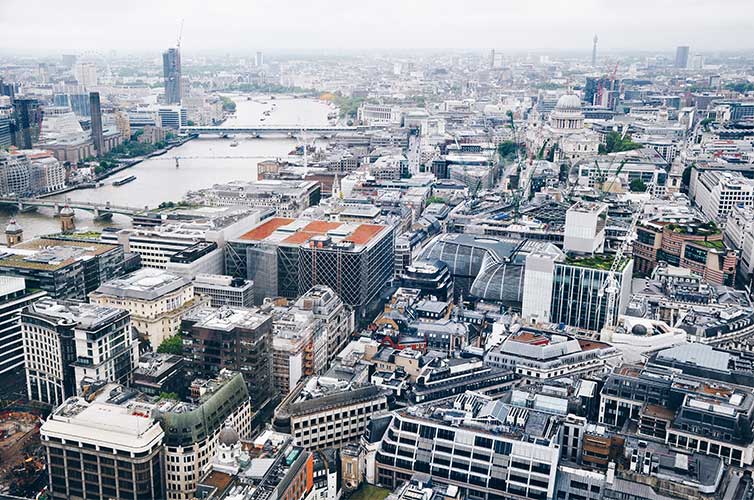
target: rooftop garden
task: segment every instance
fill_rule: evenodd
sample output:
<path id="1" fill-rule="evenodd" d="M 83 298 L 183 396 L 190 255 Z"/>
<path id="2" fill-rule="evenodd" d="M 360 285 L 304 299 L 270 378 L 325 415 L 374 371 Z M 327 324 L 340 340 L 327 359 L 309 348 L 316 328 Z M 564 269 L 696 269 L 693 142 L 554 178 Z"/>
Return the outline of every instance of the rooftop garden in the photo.
<path id="1" fill-rule="evenodd" d="M 724 250 L 726 247 L 722 240 L 704 240 L 702 241 L 694 241 L 693 244 L 701 246 L 708 248 L 720 250 Z"/>
<path id="2" fill-rule="evenodd" d="M 391 491 L 387 489 L 381 488 L 364 483 L 355 491 L 350 496 L 349 500 L 384 500 L 389 495 Z"/>
<path id="3" fill-rule="evenodd" d="M 612 267 L 614 259 L 614 255 L 595 255 L 591 256 L 570 256 L 566 257 L 566 263 L 572 265 L 589 268 L 608 271 Z M 617 269 L 620 270 L 624 269 L 630 259 L 626 258 L 623 258 Z"/>
<path id="4" fill-rule="evenodd" d="M 686 234 L 704 236 L 716 235 L 721 233 L 720 229 L 715 222 L 711 221 L 707 221 L 709 222 L 682 224 L 684 225 L 674 224 L 668 224 L 668 229 L 677 234 Z"/>

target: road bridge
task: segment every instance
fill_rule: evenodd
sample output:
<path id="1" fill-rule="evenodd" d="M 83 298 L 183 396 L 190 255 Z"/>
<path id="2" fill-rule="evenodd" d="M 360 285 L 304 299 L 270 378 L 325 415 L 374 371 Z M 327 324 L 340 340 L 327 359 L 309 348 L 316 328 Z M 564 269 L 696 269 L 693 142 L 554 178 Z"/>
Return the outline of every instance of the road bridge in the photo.
<path id="1" fill-rule="evenodd" d="M 65 206 L 79 210 L 85 210 L 93 213 L 96 219 L 106 219 L 112 217 L 113 214 L 118 214 L 133 217 L 139 214 L 143 214 L 150 209 L 146 206 L 142 208 L 114 205 L 109 202 L 101 203 L 74 201 L 67 199 L 65 201 L 36 198 L 0 198 L 0 204 L 9 205 L 15 205 L 21 212 L 33 210 L 39 207 L 52 208 L 55 216 L 59 216 L 60 212 Z"/>
<path id="2" fill-rule="evenodd" d="M 260 137 L 264 135 L 285 135 L 293 137 L 298 134 L 302 134 L 324 136 L 329 136 L 341 132 L 361 132 L 382 127 L 356 126 L 336 126 L 326 125 L 322 126 L 282 125 L 231 126 L 221 125 L 219 126 L 184 126 L 179 130 L 183 133 L 192 134 L 226 135 L 233 134 L 246 134 Z"/>

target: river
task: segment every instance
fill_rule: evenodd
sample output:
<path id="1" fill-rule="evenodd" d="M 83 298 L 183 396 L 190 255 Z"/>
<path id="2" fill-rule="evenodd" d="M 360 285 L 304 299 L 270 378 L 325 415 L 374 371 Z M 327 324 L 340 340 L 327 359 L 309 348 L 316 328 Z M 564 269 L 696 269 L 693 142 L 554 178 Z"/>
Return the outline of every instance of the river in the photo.
<path id="1" fill-rule="evenodd" d="M 266 159 L 283 158 L 298 144 L 294 138 L 254 138 L 250 136 L 237 136 L 238 146 L 231 147 L 231 138 L 199 137 L 169 151 L 161 156 L 146 160 L 105 180 L 105 185 L 97 188 L 76 190 L 52 198 L 91 202 L 110 202 L 114 205 L 154 208 L 164 201 L 178 201 L 189 191 L 208 187 L 214 184 L 236 180 L 256 180 L 256 164 Z M 314 99 L 299 99 L 283 96 L 270 100 L 270 96 L 250 95 L 229 95 L 236 103 L 236 113 L 226 121 L 227 125 L 249 126 L 262 124 L 273 125 L 324 125 L 328 123 L 327 116 L 330 109 L 326 104 Z M 57 232 L 60 228 L 58 219 L 52 217 L 53 210 L 41 208 L 36 212 L 18 213 L 6 206 L 0 213 L 0 226 L 3 230 L 13 216 L 24 230 L 24 238 Z M 130 227 L 130 218 L 116 215 L 109 221 L 95 221 L 91 212 L 76 210 L 76 228 L 97 230 L 107 226 Z M 135 175 L 137 180 L 119 187 L 113 186 L 111 181 Z M 180 168 L 175 167 L 175 157 L 179 158 Z M 267 110 L 272 110 L 269 116 L 262 115 Z"/>

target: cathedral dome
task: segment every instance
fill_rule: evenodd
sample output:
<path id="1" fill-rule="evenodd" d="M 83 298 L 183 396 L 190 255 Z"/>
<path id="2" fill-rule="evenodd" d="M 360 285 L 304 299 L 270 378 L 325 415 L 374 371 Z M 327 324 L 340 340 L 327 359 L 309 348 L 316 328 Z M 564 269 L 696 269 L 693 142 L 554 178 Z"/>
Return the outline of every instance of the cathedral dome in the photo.
<path id="1" fill-rule="evenodd" d="M 560 97 L 555 107 L 555 110 L 560 111 L 581 111 L 581 102 L 578 96 L 574 94 L 566 94 Z"/>

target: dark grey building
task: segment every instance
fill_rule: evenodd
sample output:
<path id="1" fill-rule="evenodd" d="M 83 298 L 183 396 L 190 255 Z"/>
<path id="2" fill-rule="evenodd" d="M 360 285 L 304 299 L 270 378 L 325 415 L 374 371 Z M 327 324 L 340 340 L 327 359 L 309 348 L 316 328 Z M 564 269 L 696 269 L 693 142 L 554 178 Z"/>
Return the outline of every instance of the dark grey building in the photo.
<path id="1" fill-rule="evenodd" d="M 102 283 L 118 277 L 124 274 L 124 254 L 122 246 L 90 242 L 82 242 L 62 239 L 42 238 L 20 243 L 10 248 L 5 248 L 0 253 L 0 274 L 25 278 L 27 283 L 27 287 L 44 290 L 53 298 L 64 298 L 84 300 L 88 293 L 98 288 Z"/>
<path id="2" fill-rule="evenodd" d="M 98 157 L 102 156 L 104 152 L 103 149 L 104 141 L 102 123 L 102 116 L 100 102 L 100 97 L 98 92 L 91 92 L 90 95 L 91 130 L 91 134 L 95 150 Z"/>
<path id="3" fill-rule="evenodd" d="M 675 63 L 675 68 L 685 68 L 688 66 L 689 50 L 690 50 L 689 46 L 678 46 L 676 50 Z"/>
<path id="4" fill-rule="evenodd" d="M 26 306 L 45 295 L 42 291 L 27 292 L 24 278 L 4 277 L 0 281 L 0 334 L 0 399 L 5 394 L 17 393 L 22 390 L 18 383 L 24 376 L 24 357 L 21 330 L 21 312 Z"/>
<path id="5" fill-rule="evenodd" d="M 179 48 L 169 48 L 163 55 L 163 68 L 165 92 L 165 99 L 167 104 L 181 104 L 181 60 Z"/>
<path id="6" fill-rule="evenodd" d="M 184 355 L 192 361 L 189 368 L 191 376 L 209 377 L 216 376 L 223 368 L 242 372 L 250 389 L 252 404 L 255 410 L 259 410 L 272 397 L 272 317 L 255 309 L 222 307 L 216 308 L 207 306 L 194 309 L 183 316 L 181 324 L 181 333 L 184 345 Z"/>

